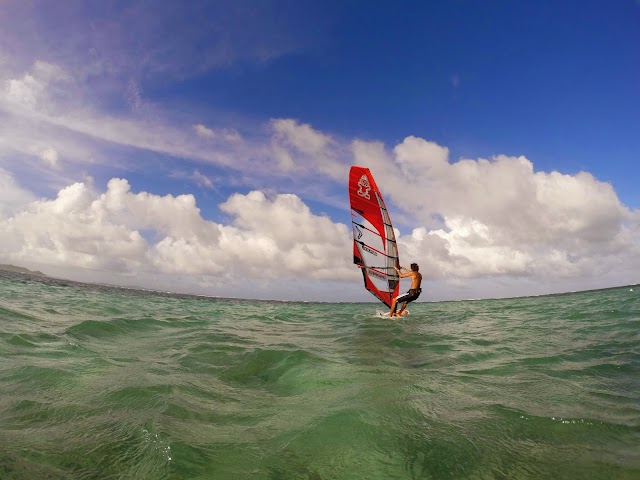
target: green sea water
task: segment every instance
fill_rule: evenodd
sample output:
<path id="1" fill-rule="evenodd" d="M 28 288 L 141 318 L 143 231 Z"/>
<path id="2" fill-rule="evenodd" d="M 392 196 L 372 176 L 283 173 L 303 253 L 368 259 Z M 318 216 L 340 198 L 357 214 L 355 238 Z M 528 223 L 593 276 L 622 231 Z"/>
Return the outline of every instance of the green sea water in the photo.
<path id="1" fill-rule="evenodd" d="M 0 479 L 639 479 L 640 475 L 640 286 L 535 298 L 410 304 L 411 316 L 397 322 L 375 317 L 382 305 L 301 303 L 224 300 L 101 287 L 0 272 Z"/>

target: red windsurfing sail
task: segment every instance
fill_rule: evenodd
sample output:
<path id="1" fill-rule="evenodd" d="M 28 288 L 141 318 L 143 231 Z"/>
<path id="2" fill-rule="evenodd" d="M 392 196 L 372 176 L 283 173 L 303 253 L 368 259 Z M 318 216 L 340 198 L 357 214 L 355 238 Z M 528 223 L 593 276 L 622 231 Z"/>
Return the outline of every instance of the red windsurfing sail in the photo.
<path id="1" fill-rule="evenodd" d="M 365 288 L 390 308 L 393 297 L 398 296 L 399 284 L 399 277 L 394 267 L 399 267 L 398 252 L 395 236 L 389 215 L 381 194 L 368 168 L 352 166 L 349 175 L 349 194 L 352 217 L 353 245 L 354 263 L 362 268 Z"/>

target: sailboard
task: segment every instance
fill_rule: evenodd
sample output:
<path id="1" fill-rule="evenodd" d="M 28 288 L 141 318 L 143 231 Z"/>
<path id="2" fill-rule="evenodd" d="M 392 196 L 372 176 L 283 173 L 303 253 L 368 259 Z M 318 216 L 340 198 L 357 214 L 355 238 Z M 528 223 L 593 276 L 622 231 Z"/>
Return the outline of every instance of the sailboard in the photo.
<path id="1" fill-rule="evenodd" d="M 399 287 L 399 276 L 394 267 L 399 268 L 398 250 L 394 230 L 383 198 L 369 169 L 364 167 L 352 166 L 349 175 L 349 195 L 352 219 L 353 243 L 353 262 L 361 268 L 365 288 L 390 309 L 393 298 L 398 295 Z"/>

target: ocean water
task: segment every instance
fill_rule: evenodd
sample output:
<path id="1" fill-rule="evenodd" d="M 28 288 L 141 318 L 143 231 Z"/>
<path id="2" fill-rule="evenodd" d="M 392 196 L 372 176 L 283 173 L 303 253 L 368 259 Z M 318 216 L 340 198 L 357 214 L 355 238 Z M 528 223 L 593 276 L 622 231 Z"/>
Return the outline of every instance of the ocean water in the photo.
<path id="1" fill-rule="evenodd" d="M 535 298 L 411 304 L 411 316 L 398 322 L 375 317 L 378 304 L 332 304 L 223 300 L 101 287 L 4 272 L 0 274 L 0 479 L 640 479 L 640 286 Z"/>

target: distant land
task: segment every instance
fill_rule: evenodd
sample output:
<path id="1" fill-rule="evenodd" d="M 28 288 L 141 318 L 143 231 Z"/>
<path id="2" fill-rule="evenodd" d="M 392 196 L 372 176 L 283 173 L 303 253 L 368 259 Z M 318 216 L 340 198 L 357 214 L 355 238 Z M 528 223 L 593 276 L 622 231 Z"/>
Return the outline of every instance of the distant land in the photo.
<path id="1" fill-rule="evenodd" d="M 15 265 L 0 264 L 0 270 L 29 274 L 37 276 L 47 277 L 48 276 L 39 271 L 32 271 L 23 267 L 13 266 Z"/>
<path id="2" fill-rule="evenodd" d="M 80 286 L 84 285 L 88 286 L 112 288 L 120 290 L 149 293 L 164 296 L 174 296 L 182 298 L 192 297 L 197 298 L 209 298 L 222 300 L 243 301 L 270 302 L 280 302 L 287 303 L 290 301 L 284 300 L 258 299 L 235 297 L 221 297 L 213 295 L 207 295 L 188 293 L 184 293 L 162 290 L 157 290 L 146 287 L 103 283 L 85 282 L 56 277 L 49 276 L 39 271 L 33 271 L 23 267 L 5 264 L 0 264 L 0 272 L 4 271 L 33 276 L 42 278 L 44 283 L 48 285 L 54 284 L 66 286 Z M 578 291 L 569 291 L 526 296 L 485 298 L 454 300 L 424 301 L 418 303 L 438 303 L 461 302 L 484 301 L 562 296 L 580 293 L 587 293 L 617 289 L 619 288 L 640 289 L 640 283 L 635 284 L 622 285 Z M 372 300 L 371 301 L 349 302 L 333 302 L 336 303 L 350 303 L 365 304 L 378 303 Z M 303 301 L 293 302 L 306 304 L 321 303 L 330 303 L 328 302 Z"/>

